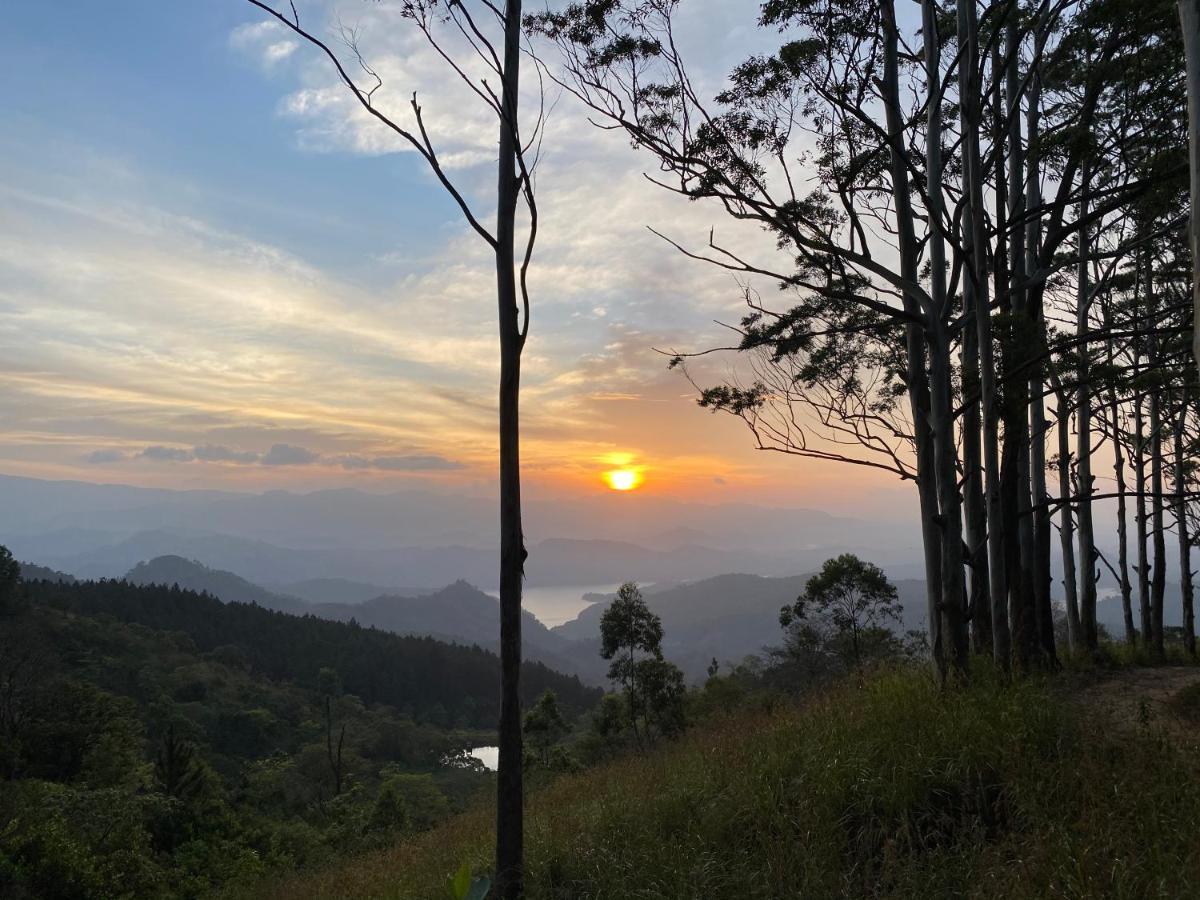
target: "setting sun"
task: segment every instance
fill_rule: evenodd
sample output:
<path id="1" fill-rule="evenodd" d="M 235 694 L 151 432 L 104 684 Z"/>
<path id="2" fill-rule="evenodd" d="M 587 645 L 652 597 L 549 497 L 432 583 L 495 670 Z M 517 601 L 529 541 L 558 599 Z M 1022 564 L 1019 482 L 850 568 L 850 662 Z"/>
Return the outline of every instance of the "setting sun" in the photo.
<path id="1" fill-rule="evenodd" d="M 604 473 L 604 478 L 612 489 L 618 491 L 629 491 L 634 489 L 641 483 L 641 477 L 636 471 L 629 469 L 618 469 L 609 471 Z"/>

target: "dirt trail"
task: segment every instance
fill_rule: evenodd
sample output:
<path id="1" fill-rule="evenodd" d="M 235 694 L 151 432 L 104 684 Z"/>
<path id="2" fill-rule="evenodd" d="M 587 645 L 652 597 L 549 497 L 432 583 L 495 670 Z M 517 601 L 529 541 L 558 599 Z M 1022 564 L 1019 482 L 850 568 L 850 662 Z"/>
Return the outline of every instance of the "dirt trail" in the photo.
<path id="1" fill-rule="evenodd" d="M 1108 712 L 1116 723 L 1138 727 L 1162 728 L 1176 739 L 1194 743 L 1200 741 L 1200 721 L 1180 716 L 1170 702 L 1181 690 L 1200 682 L 1200 668 L 1178 666 L 1118 670 L 1098 683 L 1085 687 L 1078 697 L 1082 702 Z"/>

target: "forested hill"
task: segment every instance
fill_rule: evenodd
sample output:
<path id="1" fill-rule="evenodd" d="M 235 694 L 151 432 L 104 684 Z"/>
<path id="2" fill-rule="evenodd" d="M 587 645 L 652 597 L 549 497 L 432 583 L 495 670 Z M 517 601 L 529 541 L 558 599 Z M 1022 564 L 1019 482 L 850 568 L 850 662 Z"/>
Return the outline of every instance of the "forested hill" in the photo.
<path id="1" fill-rule="evenodd" d="M 344 690 L 368 703 L 385 703 L 419 720 L 434 717 L 468 727 L 493 727 L 499 712 L 499 659 L 490 651 L 420 637 L 402 636 L 357 625 L 282 613 L 249 604 L 223 603 L 212 595 L 159 585 L 135 585 L 120 579 L 68 584 L 44 581 L 26 582 L 25 595 L 31 602 L 91 616 L 109 615 L 118 620 L 158 630 L 184 633 L 203 653 L 222 648 L 242 656 L 252 671 L 270 678 L 316 690 L 319 670 L 330 667 L 339 673 Z M 554 691 L 567 711 L 580 711 L 596 704 L 602 692 L 538 663 L 525 663 L 521 679 L 524 702 L 531 703 L 548 688 Z"/>
<path id="2" fill-rule="evenodd" d="M 212 569 L 197 562 L 177 556 L 168 555 L 141 562 L 124 575 L 126 581 L 139 585 L 177 585 L 184 589 L 212 594 L 224 602 L 252 604 L 270 609 L 301 615 L 307 612 L 307 604 L 297 598 L 269 591 L 232 573 Z"/>

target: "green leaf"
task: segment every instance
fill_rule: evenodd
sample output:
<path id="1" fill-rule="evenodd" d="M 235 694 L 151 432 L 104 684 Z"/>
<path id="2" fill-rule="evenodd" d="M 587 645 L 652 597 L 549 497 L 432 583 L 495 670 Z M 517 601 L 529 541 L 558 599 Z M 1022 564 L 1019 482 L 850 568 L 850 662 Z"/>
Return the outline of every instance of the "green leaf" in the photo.
<path id="1" fill-rule="evenodd" d="M 464 862 L 455 875 L 449 879 L 449 890 L 451 897 L 455 900 L 467 900 L 469 891 L 471 890 L 471 877 L 469 865 Z"/>

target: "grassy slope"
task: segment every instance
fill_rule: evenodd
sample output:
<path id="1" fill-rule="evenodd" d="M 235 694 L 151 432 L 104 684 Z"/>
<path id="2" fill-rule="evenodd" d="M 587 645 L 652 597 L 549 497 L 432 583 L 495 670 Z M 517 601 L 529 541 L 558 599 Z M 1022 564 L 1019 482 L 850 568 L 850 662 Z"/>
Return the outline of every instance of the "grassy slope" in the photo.
<path id="1" fill-rule="evenodd" d="M 968 688 L 941 697 L 921 672 L 898 672 L 839 687 L 801 709 L 750 712 L 697 727 L 680 741 L 643 758 L 630 758 L 558 781 L 531 797 L 528 825 L 529 900 L 623 900 L 637 898 L 926 897 L 1187 897 L 1200 877 L 1200 777 L 1193 747 L 1166 740 L 1151 727 L 1115 727 L 1100 711 L 1070 701 L 1063 690 L 1033 680 L 1006 689 L 984 673 Z M 491 852 L 491 811 L 479 810 L 394 850 L 346 863 L 345 867 L 272 885 L 259 896 L 273 898 L 444 897 L 445 876 L 465 861 L 484 872 Z"/>

